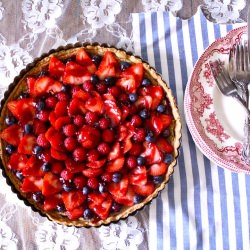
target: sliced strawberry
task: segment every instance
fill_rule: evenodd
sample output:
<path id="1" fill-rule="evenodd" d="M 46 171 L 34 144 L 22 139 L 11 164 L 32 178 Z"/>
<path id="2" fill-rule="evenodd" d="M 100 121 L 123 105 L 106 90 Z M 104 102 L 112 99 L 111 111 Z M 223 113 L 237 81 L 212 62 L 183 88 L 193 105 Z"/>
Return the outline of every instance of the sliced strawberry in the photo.
<path id="1" fill-rule="evenodd" d="M 15 124 L 6 128 L 1 132 L 0 137 L 4 140 L 9 144 L 13 145 L 14 146 L 18 146 L 23 136 L 23 128 L 20 126 L 16 124 Z"/>
<path id="2" fill-rule="evenodd" d="M 98 114 L 102 114 L 104 110 L 103 111 L 104 107 L 104 103 L 101 97 L 99 96 L 90 98 L 87 100 L 85 105 L 86 109 L 90 111 Z"/>
<path id="3" fill-rule="evenodd" d="M 157 137 L 156 145 L 159 149 L 161 151 L 164 153 L 165 153 L 169 154 L 173 152 L 174 148 L 173 147 L 165 138 L 161 137 L 159 137 L 158 139 Z"/>
<path id="4" fill-rule="evenodd" d="M 129 184 L 127 192 L 124 196 L 117 196 L 113 195 L 113 198 L 117 203 L 122 204 L 126 206 L 132 206 L 134 203 L 133 199 L 135 195 L 135 193 L 132 187 Z"/>
<path id="5" fill-rule="evenodd" d="M 71 118 L 68 116 L 64 116 L 57 118 L 54 123 L 54 126 L 56 130 L 58 130 L 62 129 L 64 125 L 72 123 L 71 122 Z M 52 111 L 51 113 L 53 113 Z"/>
<path id="6" fill-rule="evenodd" d="M 133 185 L 145 185 L 147 182 L 147 170 L 145 166 L 137 166 L 137 167 L 131 170 L 129 174 L 129 183 Z"/>
<path id="7" fill-rule="evenodd" d="M 87 168 L 82 171 L 83 175 L 89 178 L 100 176 L 103 172 L 104 171 L 103 168 L 99 168 L 95 169 L 91 168 Z"/>
<path id="8" fill-rule="evenodd" d="M 64 73 L 65 67 L 64 63 L 60 61 L 57 57 L 54 56 L 50 58 L 49 65 L 49 71 L 50 75 L 59 79 L 61 79 L 62 78 Z"/>
<path id="9" fill-rule="evenodd" d="M 149 164 L 158 163 L 162 161 L 162 154 L 159 150 L 158 148 L 154 143 L 144 142 L 143 144 L 144 150 L 142 154 L 140 155 L 146 158 L 147 164 Z"/>
<path id="10" fill-rule="evenodd" d="M 145 109 L 150 110 L 152 105 L 152 103 L 153 101 L 151 96 L 147 95 L 143 96 L 139 96 L 136 102 L 135 101 L 135 106 L 139 109 L 147 108 Z"/>
<path id="11" fill-rule="evenodd" d="M 120 171 L 123 167 L 125 160 L 124 156 L 120 156 L 122 157 L 117 158 L 114 160 L 107 163 L 106 170 L 108 172 L 115 172 Z"/>
<path id="12" fill-rule="evenodd" d="M 25 168 L 26 166 L 26 164 L 28 160 L 27 156 L 23 154 L 20 154 L 16 152 L 14 152 L 10 157 L 10 158 L 7 165 L 8 168 L 14 170 L 19 170 L 19 171 Z"/>
<path id="13" fill-rule="evenodd" d="M 69 170 L 70 173 L 78 173 L 80 172 L 85 168 L 85 164 L 79 163 L 80 162 L 75 162 L 73 159 L 69 158 L 65 161 L 66 169 Z"/>
<path id="14" fill-rule="evenodd" d="M 94 212 L 102 219 L 104 220 L 105 219 L 108 217 L 112 206 L 113 201 L 111 197 L 109 196 L 99 205 L 94 204 L 96 203 L 90 202 L 89 204 L 89 208 Z"/>
<path id="15" fill-rule="evenodd" d="M 66 213 L 69 219 L 71 220 L 75 220 L 81 217 L 82 217 L 82 216 L 84 212 L 84 207 L 82 206 L 78 206 L 80 207 L 77 207 L 69 211 L 66 211 Z"/>
<path id="16" fill-rule="evenodd" d="M 56 104 L 55 109 L 54 111 L 56 116 L 58 117 L 67 116 L 68 112 L 68 108 L 67 110 L 69 103 L 68 101 L 60 101 Z"/>
<path id="17" fill-rule="evenodd" d="M 25 177 L 21 188 L 22 192 L 38 192 L 42 190 L 43 184 L 43 179 L 42 177 L 28 176 L 29 177 Z"/>
<path id="18" fill-rule="evenodd" d="M 89 162 L 85 165 L 87 166 L 94 169 L 100 168 L 105 164 L 106 160 L 105 158 L 103 159 L 91 162 Z"/>
<path id="19" fill-rule="evenodd" d="M 86 125 L 85 124 L 78 132 L 78 140 L 84 148 L 86 148 L 90 149 L 95 147 L 99 144 L 101 136 L 100 131 L 97 129 L 93 127 Z"/>
<path id="20" fill-rule="evenodd" d="M 121 156 L 121 147 L 119 142 L 115 142 L 117 143 L 114 143 L 109 154 L 108 155 L 107 159 L 109 160 L 107 161 L 111 161 L 116 159 Z"/>
<path id="21" fill-rule="evenodd" d="M 57 132 L 54 127 L 51 127 L 46 131 L 45 136 L 48 141 L 50 141 L 53 136 L 53 134 Z"/>
<path id="22" fill-rule="evenodd" d="M 36 78 L 32 77 L 33 76 L 28 76 L 26 80 L 27 80 L 27 83 L 30 96 L 34 97 L 35 95 L 35 86 Z"/>
<path id="23" fill-rule="evenodd" d="M 120 122 L 122 117 L 122 113 L 118 106 L 117 105 L 116 101 L 111 97 L 113 96 L 109 94 L 105 94 L 104 97 L 105 99 L 104 104 L 105 112 L 108 117 L 111 121 L 112 126 L 117 126 Z"/>
<path id="24" fill-rule="evenodd" d="M 62 186 L 60 180 L 58 176 L 50 172 L 49 172 L 45 174 L 43 182 L 42 193 L 45 196 L 49 196 L 58 193 L 62 190 Z"/>
<path id="25" fill-rule="evenodd" d="M 35 136 L 31 134 L 26 134 L 21 140 L 18 147 L 17 151 L 20 153 L 30 155 L 32 155 L 32 151 L 36 144 L 36 136 Z"/>
<path id="26" fill-rule="evenodd" d="M 108 194 L 108 192 L 101 193 L 95 192 L 88 194 L 88 199 L 96 205 L 98 205 L 102 204 L 105 199 L 107 198 Z"/>
<path id="27" fill-rule="evenodd" d="M 38 135 L 46 132 L 47 130 L 47 128 L 45 122 L 40 121 L 42 120 L 34 119 L 33 124 L 33 131 L 35 135 Z"/>
<path id="28" fill-rule="evenodd" d="M 130 115 L 130 111 L 129 107 L 128 107 L 124 105 L 122 105 L 121 109 L 122 115 L 121 120 L 122 122 L 125 121 L 126 118 Z"/>
<path id="29" fill-rule="evenodd" d="M 99 77 L 99 79 L 103 80 L 108 77 L 119 77 L 120 74 L 119 63 L 112 52 L 108 51 L 109 52 L 106 52 L 101 62 L 100 63 L 98 68 L 95 74 Z"/>
<path id="30" fill-rule="evenodd" d="M 53 127 L 55 127 L 55 123 L 57 119 L 57 116 L 55 112 L 53 111 L 51 111 L 49 115 L 49 121 Z"/>
<path id="31" fill-rule="evenodd" d="M 133 145 L 132 146 L 131 136 L 130 135 L 128 136 L 124 139 L 123 146 L 123 152 L 124 154 L 128 152 L 132 147 Z"/>
<path id="32" fill-rule="evenodd" d="M 148 126 L 150 130 L 152 130 L 155 134 L 157 136 L 162 132 L 163 128 L 163 122 L 160 116 L 155 114 L 152 114 L 152 115 L 147 122 L 147 126 Z"/>
<path id="33" fill-rule="evenodd" d="M 63 161 L 67 159 L 68 157 L 66 153 L 61 151 L 59 151 L 53 148 L 49 149 L 51 150 L 51 155 L 54 159 Z"/>
<path id="34" fill-rule="evenodd" d="M 53 136 L 52 136 L 48 138 L 47 138 L 51 145 L 51 147 L 59 151 L 63 151 L 64 147 L 64 141 L 65 137 L 63 133 L 57 131 L 53 133 Z"/>
<path id="35" fill-rule="evenodd" d="M 151 109 L 154 110 L 156 109 L 158 105 L 162 102 L 163 96 L 163 92 L 164 94 L 162 87 L 158 85 L 157 86 L 155 85 L 150 85 L 149 87 L 148 85 L 148 90 L 150 95 L 152 98 L 152 104 Z"/>
<path id="36" fill-rule="evenodd" d="M 62 198 L 61 194 L 56 194 L 52 195 L 45 197 L 44 202 L 44 210 L 46 211 L 50 211 L 57 208 L 58 205 L 62 203 Z"/>
<path id="37" fill-rule="evenodd" d="M 37 156 L 32 155 L 28 160 L 26 163 L 25 168 L 22 169 L 22 172 L 23 176 L 40 176 L 40 177 L 44 176 L 45 173 L 43 172 L 41 168 L 43 163 L 41 160 L 36 157 Z"/>
<path id="38" fill-rule="evenodd" d="M 163 162 L 159 163 L 152 164 L 149 168 L 149 172 L 148 170 L 149 175 L 156 176 L 163 175 L 167 172 L 167 168 L 168 168 L 167 164 Z"/>
<path id="39" fill-rule="evenodd" d="M 32 122 L 35 116 L 35 112 L 36 110 L 33 103 L 33 99 L 31 98 L 24 98 L 22 99 L 10 101 L 7 104 L 8 109 L 9 109 L 14 116 L 23 124 L 26 124 Z"/>
<path id="40" fill-rule="evenodd" d="M 57 93 L 61 91 L 62 87 L 62 83 L 59 82 L 52 78 L 48 76 L 40 76 L 36 81 L 34 88 L 34 95 L 37 96 L 41 96 L 47 93 L 51 92 L 53 93 Z"/>
<path id="41" fill-rule="evenodd" d="M 89 72 L 93 74 L 97 70 L 96 66 L 92 61 L 90 57 L 87 52 L 86 52 L 84 48 L 80 48 L 77 52 L 76 56 L 76 60 L 80 65 L 85 66 L 88 70 Z"/>
<path id="42" fill-rule="evenodd" d="M 136 84 L 136 88 L 138 88 L 138 85 L 139 87 L 143 78 L 144 72 L 143 64 L 141 63 L 137 63 L 135 64 L 134 64 L 125 70 L 121 73 L 120 77 L 123 78 L 123 77 L 126 78 L 134 77 L 134 79 L 135 79 L 137 83 Z"/>
<path id="43" fill-rule="evenodd" d="M 163 128 L 164 129 L 168 127 L 171 123 L 173 119 L 171 116 L 164 114 L 159 114 L 160 119 L 162 120 Z"/>
<path id="44" fill-rule="evenodd" d="M 136 186 L 138 185 L 133 186 L 133 188 L 135 192 L 136 193 L 145 197 L 150 195 L 154 192 L 155 188 L 153 183 L 147 183 L 144 185 L 140 185 Z"/>
<path id="45" fill-rule="evenodd" d="M 74 190 L 76 191 L 64 192 L 62 192 L 62 198 L 65 206 L 68 211 L 71 211 L 76 208 L 83 204 L 83 203 L 86 199 L 88 197 L 81 192 L 82 191 L 78 191 Z"/>
<path id="46" fill-rule="evenodd" d="M 77 98 L 83 101 L 87 101 L 91 96 L 89 93 L 81 89 L 73 93 L 73 98 Z"/>
<path id="47" fill-rule="evenodd" d="M 68 115 L 72 116 L 75 115 L 80 114 L 84 114 L 88 111 L 87 110 L 85 107 L 85 102 L 77 98 L 73 98 L 69 105 L 68 110 Z"/>
<path id="48" fill-rule="evenodd" d="M 116 183 L 114 182 L 109 183 L 108 188 L 109 192 L 113 195 L 119 197 L 126 195 L 128 188 L 129 183 L 129 179 L 128 176 L 125 175 L 121 180 L 121 181 Z"/>
<path id="49" fill-rule="evenodd" d="M 127 128 L 125 127 L 127 126 L 121 125 L 120 125 L 117 130 L 118 135 L 117 139 L 118 141 L 122 141 L 128 136 L 129 132 Z"/>
<path id="50" fill-rule="evenodd" d="M 85 81 L 90 80 L 92 74 L 89 72 L 87 68 L 80 65 L 72 61 L 71 61 L 67 63 L 66 66 L 63 79 L 64 83 L 69 84 L 74 84 L 76 85 L 84 83 Z"/>

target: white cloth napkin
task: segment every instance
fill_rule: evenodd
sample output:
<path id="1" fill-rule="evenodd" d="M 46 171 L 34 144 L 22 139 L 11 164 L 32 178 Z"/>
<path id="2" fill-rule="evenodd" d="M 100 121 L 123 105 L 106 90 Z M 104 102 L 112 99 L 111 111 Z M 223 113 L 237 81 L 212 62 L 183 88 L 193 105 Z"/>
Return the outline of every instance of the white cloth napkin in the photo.
<path id="1" fill-rule="evenodd" d="M 178 162 L 173 177 L 162 193 L 150 206 L 149 235 L 149 249 L 249 249 L 250 236 L 249 232 L 250 218 L 250 175 L 236 174 L 217 166 L 208 160 L 196 147 L 185 123 L 183 103 L 185 88 L 194 65 L 206 47 L 218 38 L 227 34 L 227 32 L 239 25 L 223 25 L 213 24 L 207 20 L 199 10 L 194 17 L 189 20 L 180 20 L 168 12 L 138 13 L 132 15 L 134 45 L 136 54 L 140 55 L 160 72 L 170 86 L 177 101 L 183 125 L 182 132 L 182 145 Z"/>

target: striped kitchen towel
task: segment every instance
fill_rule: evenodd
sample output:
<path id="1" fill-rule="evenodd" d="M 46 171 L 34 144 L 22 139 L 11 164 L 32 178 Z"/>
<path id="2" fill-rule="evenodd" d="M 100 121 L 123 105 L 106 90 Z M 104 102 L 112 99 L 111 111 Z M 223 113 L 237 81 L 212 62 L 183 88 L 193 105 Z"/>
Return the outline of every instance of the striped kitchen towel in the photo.
<path id="1" fill-rule="evenodd" d="M 178 162 L 174 174 L 169 183 L 161 194 L 150 206 L 149 231 L 149 249 L 242 249 L 250 249 L 250 175 L 233 173 L 215 165 L 202 154 L 195 145 L 189 132 L 185 122 L 183 102 L 185 88 L 194 65 L 206 47 L 218 38 L 225 35 L 229 31 L 239 25 L 222 25 L 214 24 L 206 20 L 201 11 L 199 11 L 190 20 L 180 20 L 168 12 L 136 13 L 132 14 L 133 33 L 135 53 L 139 55 L 158 71 L 170 86 L 177 101 L 183 125 L 182 134 L 182 145 Z"/>

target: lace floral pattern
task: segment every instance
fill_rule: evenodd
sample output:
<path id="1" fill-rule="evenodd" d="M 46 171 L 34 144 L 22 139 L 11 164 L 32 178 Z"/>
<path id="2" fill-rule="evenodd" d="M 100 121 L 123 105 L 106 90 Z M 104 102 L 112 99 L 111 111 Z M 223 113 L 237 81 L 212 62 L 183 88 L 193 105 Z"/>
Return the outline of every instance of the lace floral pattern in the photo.
<path id="1" fill-rule="evenodd" d="M 1 0 L 0 2 L 0 20 L 3 18 L 4 8 Z"/>
<path id="2" fill-rule="evenodd" d="M 115 250 L 126 249 L 130 250 L 137 249 L 137 248 L 142 242 L 144 238 L 143 237 L 143 233 L 141 228 L 140 230 L 140 225 L 138 221 L 135 217 L 130 216 L 126 221 L 120 221 L 116 224 L 112 224 L 108 227 L 102 227 L 99 229 L 100 237 L 102 240 L 103 245 L 101 249 L 102 250 Z"/>
<path id="3" fill-rule="evenodd" d="M 169 10 L 173 12 L 175 12 L 181 9 L 183 5 L 182 0 L 146 0 L 142 0 L 142 4 L 144 8 L 145 11 L 162 11 Z"/>
<path id="4" fill-rule="evenodd" d="M 243 22 L 242 21 L 239 17 L 240 17 L 240 11 L 245 8 L 246 4 L 245 0 L 236 0 L 238 1 L 232 0 L 221 0 L 217 1 L 211 0 L 204 0 L 204 4 L 202 7 L 202 9 L 207 18 L 217 23 L 239 22 Z"/>

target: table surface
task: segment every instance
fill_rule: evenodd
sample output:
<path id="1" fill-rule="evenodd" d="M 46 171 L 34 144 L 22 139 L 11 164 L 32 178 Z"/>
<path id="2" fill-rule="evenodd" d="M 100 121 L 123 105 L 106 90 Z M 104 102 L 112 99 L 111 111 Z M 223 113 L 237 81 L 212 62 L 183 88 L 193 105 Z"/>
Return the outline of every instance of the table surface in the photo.
<path id="1" fill-rule="evenodd" d="M 103 5 L 98 1 L 42 0 L 30 0 L 14 1 L 0 0 L 0 75 L 1 79 L 0 94 L 2 95 L 8 85 L 23 67 L 37 56 L 53 47 L 81 41 L 95 42 L 113 44 L 133 52 L 131 13 L 155 11 L 171 11 L 174 15 L 183 19 L 189 18 L 195 14 L 199 7 L 209 20 L 218 23 L 242 22 L 246 21 L 247 6 L 250 0 L 231 1 L 233 4 L 214 3 L 208 0 L 178 0 L 168 1 L 146 0 L 135 1 L 125 0 L 118 0 L 102 1 Z M 56 241 L 61 248 L 69 246 L 73 249 L 98 249 L 106 249 L 102 243 L 107 229 L 81 229 L 61 227 L 52 223 L 33 212 L 28 208 L 12 194 L 9 187 L 4 182 L 4 178 L 0 176 L 2 187 L 0 191 L 0 204 L 5 204 L 0 207 L 0 239 L 0 249 L 7 247 L 11 249 L 42 249 L 55 247 Z M 132 217 L 120 224 L 120 231 L 130 223 L 136 223 L 137 227 L 133 229 L 141 231 L 144 239 L 140 244 L 135 245 L 136 249 L 148 249 L 148 228 L 149 206 Z M 116 225 L 111 225 L 110 230 Z M 226 9 L 231 11 L 225 13 Z M 48 241 L 48 234 L 51 239 Z"/>

